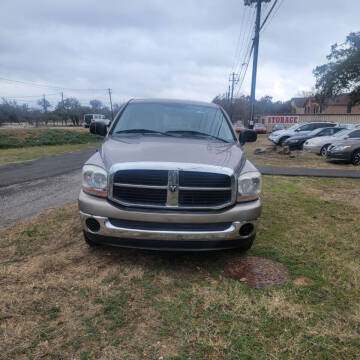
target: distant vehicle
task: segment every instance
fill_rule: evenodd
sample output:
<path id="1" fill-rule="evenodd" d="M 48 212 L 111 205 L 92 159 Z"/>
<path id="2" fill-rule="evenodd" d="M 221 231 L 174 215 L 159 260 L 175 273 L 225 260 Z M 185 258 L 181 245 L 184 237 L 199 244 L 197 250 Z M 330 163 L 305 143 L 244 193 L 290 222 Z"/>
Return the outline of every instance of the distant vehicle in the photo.
<path id="1" fill-rule="evenodd" d="M 266 134 L 267 132 L 267 130 L 264 124 L 260 123 L 255 123 L 253 130 L 257 133 L 260 134 Z"/>
<path id="2" fill-rule="evenodd" d="M 328 147 L 326 154 L 326 159 L 333 161 L 344 161 L 349 162 L 356 166 L 360 166 L 360 130 L 356 130 L 349 135 L 352 136 L 347 139 L 342 140 L 338 140 Z"/>
<path id="3" fill-rule="evenodd" d="M 285 129 L 285 125 L 283 124 L 275 124 L 272 129 L 272 132 L 279 131 L 279 130 L 283 130 Z"/>
<path id="4" fill-rule="evenodd" d="M 359 130 L 353 129 L 344 129 L 331 136 L 316 137 L 306 141 L 303 147 L 304 151 L 315 153 L 321 155 L 325 157 L 326 156 L 328 147 L 339 140 L 345 140 L 351 138 L 356 137 Z"/>
<path id="5" fill-rule="evenodd" d="M 360 127 L 360 124 L 340 124 L 341 127 L 349 129 L 352 129 Z"/>
<path id="6" fill-rule="evenodd" d="M 312 131 L 309 133 L 303 134 L 299 134 L 289 138 L 284 142 L 284 146 L 288 146 L 291 150 L 296 149 L 302 149 L 305 142 L 308 140 L 316 137 L 331 136 L 342 130 L 344 130 L 344 128 L 336 127 L 331 127 L 327 128 L 322 128 L 316 129 Z"/>
<path id="7" fill-rule="evenodd" d="M 306 134 L 318 128 L 333 127 L 337 126 L 338 124 L 331 122 L 311 122 L 307 123 L 303 123 L 294 125 L 288 129 L 274 132 L 269 136 L 269 140 L 273 142 L 274 144 L 282 146 L 287 139 L 291 137 L 300 134 L 298 133 Z"/>
<path id="8" fill-rule="evenodd" d="M 245 127 L 243 121 L 239 121 L 241 120 L 237 121 L 233 124 L 233 126 L 235 131 L 238 132 L 239 132 L 245 129 Z"/>
<path id="9" fill-rule="evenodd" d="M 105 123 L 107 127 L 108 126 L 109 126 L 111 122 L 108 118 L 107 120 L 104 115 L 100 114 L 85 114 L 83 120 L 82 124 L 84 128 L 89 128 L 91 123 L 98 121 L 101 121 Z"/>

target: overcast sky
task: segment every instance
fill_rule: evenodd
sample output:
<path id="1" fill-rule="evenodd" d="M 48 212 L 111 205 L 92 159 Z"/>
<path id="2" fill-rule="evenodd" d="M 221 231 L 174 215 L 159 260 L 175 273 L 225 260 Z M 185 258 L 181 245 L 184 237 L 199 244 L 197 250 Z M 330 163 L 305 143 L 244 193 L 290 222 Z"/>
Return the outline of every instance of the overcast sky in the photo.
<path id="1" fill-rule="evenodd" d="M 211 101 L 217 94 L 226 92 L 229 74 L 236 64 L 241 65 L 254 10 L 244 7 L 242 0 L 101 0 L 61 0 L 41 1 L 0 0 L 0 77 L 69 88 L 113 89 L 114 100 L 118 102 L 134 97 L 168 97 Z M 261 35 L 258 76 L 257 96 L 270 95 L 276 99 L 285 100 L 295 96 L 299 91 L 311 89 L 314 84 L 312 69 L 325 61 L 331 45 L 336 42 L 342 42 L 350 31 L 359 31 L 360 0 L 280 0 L 280 6 L 275 17 L 270 20 Z M 0 96 L 16 97 L 58 93 L 58 89 L 48 89 L 27 85 L 21 85 L 0 80 Z M 96 97 L 106 101 L 105 91 L 82 91 L 64 90 L 64 96 L 76 96 L 85 104 L 90 99 Z M 240 93 L 249 94 L 251 63 Z M 59 94 L 47 97 L 53 103 L 59 100 Z M 30 104 L 35 102 L 37 98 L 29 98 Z"/>

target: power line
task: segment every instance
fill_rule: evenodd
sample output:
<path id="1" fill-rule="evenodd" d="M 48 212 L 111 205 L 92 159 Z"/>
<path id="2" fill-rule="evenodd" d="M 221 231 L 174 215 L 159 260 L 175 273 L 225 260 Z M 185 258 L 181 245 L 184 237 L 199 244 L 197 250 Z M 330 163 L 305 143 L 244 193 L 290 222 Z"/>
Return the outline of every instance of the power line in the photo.
<path id="1" fill-rule="evenodd" d="M 234 55 L 234 60 L 232 68 L 230 73 L 231 73 L 236 70 L 237 62 L 238 64 L 237 59 L 239 58 L 240 52 L 241 51 L 244 44 L 244 39 L 245 41 L 246 35 L 245 30 L 247 26 L 245 24 L 249 22 L 249 18 L 250 12 L 246 11 L 248 9 L 244 8 L 242 12 L 242 17 L 240 23 L 240 27 L 239 34 Z"/>
<path id="2" fill-rule="evenodd" d="M 16 96 L 2 96 L 8 99 L 16 99 L 33 98 L 41 98 L 44 94 L 40 94 L 42 95 L 32 95 Z M 46 97 L 47 96 L 53 96 L 61 94 L 62 93 L 53 93 L 51 94 L 45 94 Z"/>
<path id="3" fill-rule="evenodd" d="M 275 0 L 271 8 L 267 14 L 260 27 L 260 32 L 264 26 L 269 18 L 274 9 L 278 2 L 278 0 Z"/>
<path id="4" fill-rule="evenodd" d="M 79 89 L 73 88 L 69 88 L 58 86 L 49 85 L 36 83 L 35 82 L 27 81 L 15 80 L 2 77 L 0 77 L 0 80 L 6 81 L 12 83 L 26 85 L 30 85 L 36 87 L 54 89 L 60 90 L 77 91 L 107 91 L 107 89 L 98 89 L 92 88 L 94 89 L 86 88 L 77 88 Z"/>
<path id="5" fill-rule="evenodd" d="M 275 9 L 275 6 L 272 12 L 272 16 L 270 13 L 270 16 L 268 20 L 264 23 L 263 24 L 261 28 L 262 32 L 266 29 L 268 25 L 275 17 L 278 12 L 284 1 L 285 0 L 280 0 L 280 2 L 277 1 L 279 0 L 276 0 L 276 2 L 278 5 Z"/>

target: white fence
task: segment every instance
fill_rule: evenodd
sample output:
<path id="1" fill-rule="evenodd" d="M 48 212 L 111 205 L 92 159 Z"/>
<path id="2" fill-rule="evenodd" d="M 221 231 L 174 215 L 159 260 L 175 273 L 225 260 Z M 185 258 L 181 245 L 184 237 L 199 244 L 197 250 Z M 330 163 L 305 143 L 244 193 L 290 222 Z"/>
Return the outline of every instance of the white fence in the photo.
<path id="1" fill-rule="evenodd" d="M 360 114 L 336 114 L 332 115 L 318 114 L 292 114 L 288 115 L 279 115 L 282 117 L 290 117 L 295 116 L 299 118 L 298 121 L 299 123 L 312 122 L 334 122 L 342 124 L 360 124 Z M 269 124 L 264 120 L 269 116 L 280 116 L 278 115 L 267 115 L 265 116 L 261 116 L 261 121 L 264 123 L 268 130 L 271 130 L 274 125 L 273 124 Z M 284 126 L 289 127 L 293 125 L 293 123 L 285 123 Z"/>

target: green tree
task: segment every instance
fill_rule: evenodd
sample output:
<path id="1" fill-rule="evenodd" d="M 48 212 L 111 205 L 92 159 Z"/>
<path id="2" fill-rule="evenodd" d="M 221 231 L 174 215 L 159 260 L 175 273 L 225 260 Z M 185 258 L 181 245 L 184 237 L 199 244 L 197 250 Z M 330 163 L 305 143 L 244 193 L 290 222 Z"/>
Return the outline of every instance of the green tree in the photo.
<path id="1" fill-rule="evenodd" d="M 360 32 L 353 33 L 348 34 L 345 42 L 341 44 L 334 44 L 331 48 L 331 52 L 327 57 L 328 63 L 316 67 L 313 72 L 316 78 L 316 88 L 318 91 L 318 98 L 322 104 L 326 98 L 341 94 L 346 92 L 350 92 L 352 104 L 353 105 L 360 103 Z"/>
<path id="2" fill-rule="evenodd" d="M 93 100 L 89 100 L 91 101 L 89 102 L 93 110 L 99 113 L 101 110 L 103 106 L 102 102 L 100 100 L 94 99 Z"/>
<path id="3" fill-rule="evenodd" d="M 37 105 L 38 105 L 42 107 L 44 113 L 46 113 L 49 107 L 50 109 L 51 105 L 49 101 L 44 98 L 37 100 Z"/>

